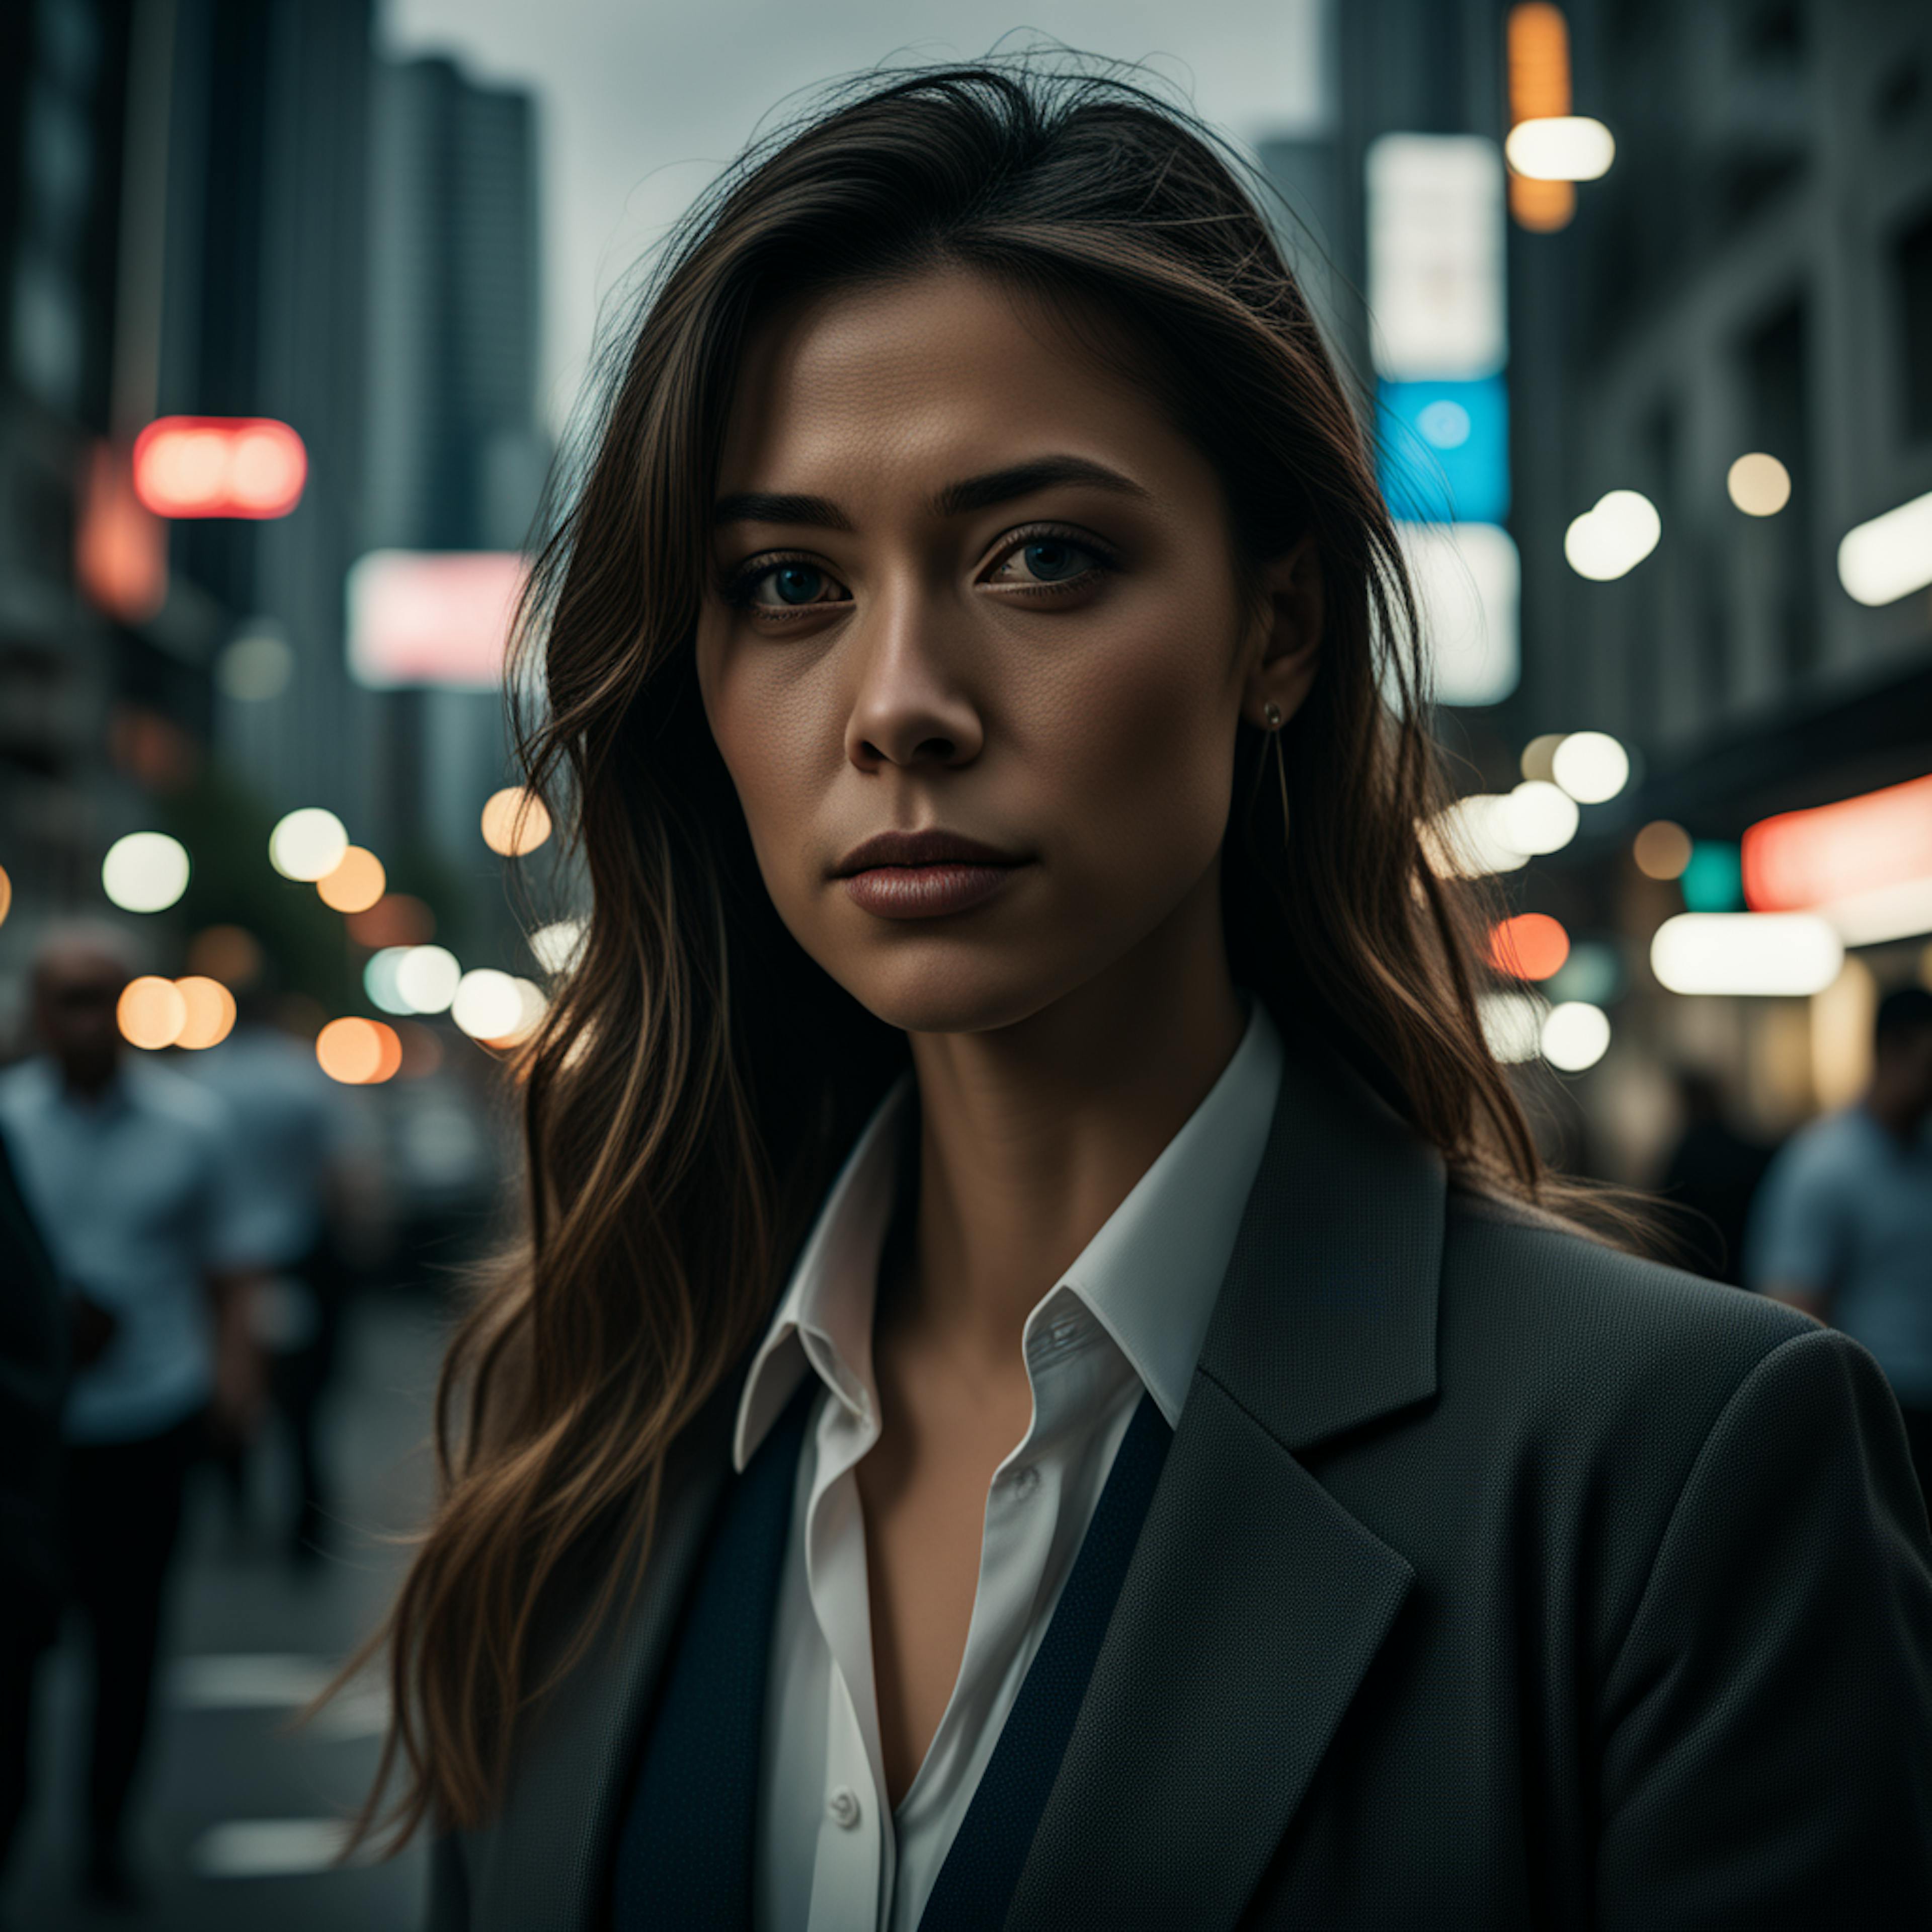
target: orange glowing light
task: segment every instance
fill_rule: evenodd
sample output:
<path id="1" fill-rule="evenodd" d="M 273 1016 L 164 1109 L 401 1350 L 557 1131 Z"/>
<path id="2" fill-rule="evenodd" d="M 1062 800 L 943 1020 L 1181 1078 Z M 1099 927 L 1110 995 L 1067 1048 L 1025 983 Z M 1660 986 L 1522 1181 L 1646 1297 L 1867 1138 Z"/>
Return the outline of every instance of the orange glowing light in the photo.
<path id="1" fill-rule="evenodd" d="M 362 847 L 350 846 L 334 868 L 316 883 L 316 890 L 324 903 L 344 914 L 362 914 L 375 907 L 383 897 L 386 881 L 383 867 L 375 855 Z"/>
<path id="2" fill-rule="evenodd" d="M 1553 917 L 1538 914 L 1525 914 L 1502 920 L 1492 927 L 1490 935 L 1489 955 L 1491 964 L 1498 973 L 1525 981 L 1542 981 L 1552 976 L 1563 965 L 1570 952 L 1570 940 L 1562 925 Z"/>
<path id="3" fill-rule="evenodd" d="M 394 1028 L 383 1022 L 370 1022 L 377 1036 L 381 1053 L 376 1069 L 370 1074 L 365 1084 L 382 1084 L 394 1077 L 403 1066 L 406 1054 L 400 1039 Z"/>
<path id="4" fill-rule="evenodd" d="M 173 982 L 184 1004 L 185 1018 L 172 1043 L 183 1048 L 199 1050 L 212 1047 L 226 1038 L 236 1022 L 236 1000 L 227 987 L 214 978 L 191 975 Z"/>
<path id="5" fill-rule="evenodd" d="M 318 1062 L 326 1075 L 342 1084 L 366 1084 L 376 1078 L 387 1056 L 382 1034 L 390 1030 L 368 1020 L 353 1016 L 334 1019 L 324 1026 L 316 1037 L 315 1048 Z"/>
<path id="6" fill-rule="evenodd" d="M 12 896 L 11 880 L 3 866 L 0 868 L 0 924 L 4 924 L 10 908 Z"/>
<path id="7" fill-rule="evenodd" d="M 125 451 L 103 440 L 92 446 L 82 483 L 75 537 L 75 574 L 79 584 L 96 607 L 127 622 L 140 623 L 154 616 L 166 601 L 168 584 L 166 527 L 137 500 Z"/>
<path id="8" fill-rule="evenodd" d="M 1743 882 L 1747 904 L 1753 911 L 1804 911 L 1876 890 L 1932 880 L 1932 775 L 1823 806 L 1778 814 L 1748 828 L 1741 842 Z"/>
<path id="9" fill-rule="evenodd" d="M 1510 212 L 1520 226 L 1533 232 L 1554 232 L 1568 226 L 1575 214 L 1577 195 L 1574 183 L 1566 180 L 1544 180 L 1511 173 L 1508 182 Z"/>
<path id="10" fill-rule="evenodd" d="M 297 506 L 306 482 L 308 459 L 302 438 L 288 424 L 269 418 L 176 416 L 159 418 L 140 433 L 132 452 L 134 486 L 140 502 L 156 515 L 173 518 L 219 517 L 259 520 L 284 517 Z"/>
<path id="11" fill-rule="evenodd" d="M 157 976 L 142 976 L 128 982 L 117 1003 L 117 1022 L 123 1037 L 131 1045 L 144 1050 L 158 1051 L 175 1043 L 188 1021 L 188 1004 L 182 994 L 172 982 Z"/>
<path id="12" fill-rule="evenodd" d="M 1566 20 L 1559 7 L 1542 0 L 1527 0 L 1510 8 L 1507 26 L 1507 66 L 1510 122 L 1568 116 L 1572 112 L 1570 50 Z"/>
<path id="13" fill-rule="evenodd" d="M 482 832 L 485 843 L 492 851 L 506 856 L 520 856 L 539 848 L 550 837 L 552 820 L 540 797 L 525 787 L 510 787 L 494 793 L 485 803 L 482 814 Z"/>
<path id="14" fill-rule="evenodd" d="M 1507 61 L 1510 122 L 1512 127 L 1523 121 L 1568 116 L 1572 111 L 1570 50 L 1566 21 L 1560 8 L 1543 0 L 1528 0 L 1510 8 L 1507 26 Z M 1575 186 L 1571 182 L 1537 180 L 1511 172 L 1508 182 L 1510 213 L 1519 225 L 1534 232 L 1550 232 L 1563 228 L 1574 218 L 1577 200 Z"/>

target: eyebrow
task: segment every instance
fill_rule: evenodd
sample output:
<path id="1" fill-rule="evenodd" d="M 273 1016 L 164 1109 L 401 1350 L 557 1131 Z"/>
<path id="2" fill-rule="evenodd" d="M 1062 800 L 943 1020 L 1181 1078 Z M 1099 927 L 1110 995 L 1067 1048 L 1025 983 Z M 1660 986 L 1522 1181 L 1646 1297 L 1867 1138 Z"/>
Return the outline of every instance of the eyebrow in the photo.
<path id="1" fill-rule="evenodd" d="M 1082 484 L 1146 501 L 1151 493 L 1126 476 L 1090 459 L 1069 454 L 1046 455 L 945 485 L 932 498 L 929 506 L 934 517 L 943 520 L 987 508 L 1056 486 Z M 854 526 L 844 512 L 831 500 L 818 496 L 753 491 L 722 497 L 714 508 L 713 523 L 720 526 L 742 522 L 795 524 L 849 532 Z"/>

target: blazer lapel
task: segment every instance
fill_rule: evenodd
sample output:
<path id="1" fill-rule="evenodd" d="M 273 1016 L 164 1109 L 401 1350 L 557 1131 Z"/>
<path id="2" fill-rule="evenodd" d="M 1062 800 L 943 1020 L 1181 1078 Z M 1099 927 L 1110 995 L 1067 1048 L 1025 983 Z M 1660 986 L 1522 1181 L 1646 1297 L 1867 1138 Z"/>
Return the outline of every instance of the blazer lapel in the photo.
<path id="1" fill-rule="evenodd" d="M 1296 1451 L 1432 1396 L 1444 1186 L 1442 1164 L 1353 1078 L 1306 1047 L 1291 1055 L 1266 1151 L 1186 1405 L 1090 1684 L 1004 1922 L 1009 1932 L 1136 1923 L 1227 1928 L 1239 1918 L 1414 1580 L 1409 1564 L 1335 1502 L 1297 1459 Z"/>
<path id="2" fill-rule="evenodd" d="M 710 1526 L 730 1473 L 729 1431 L 742 1376 L 735 1373 L 706 1405 L 667 1472 L 655 1535 L 644 1576 L 628 1614 L 612 1618 L 583 1661 L 537 1708 L 518 1742 L 511 1786 L 497 1818 L 466 1840 L 474 1932 L 592 1932 L 630 1784 L 625 1772 Z"/>

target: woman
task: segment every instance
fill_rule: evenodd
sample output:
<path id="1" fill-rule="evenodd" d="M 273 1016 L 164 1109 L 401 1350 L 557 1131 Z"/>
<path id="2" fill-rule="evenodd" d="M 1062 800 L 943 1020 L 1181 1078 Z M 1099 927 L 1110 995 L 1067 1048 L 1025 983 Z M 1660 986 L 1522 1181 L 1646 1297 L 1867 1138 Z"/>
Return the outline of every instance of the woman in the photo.
<path id="1" fill-rule="evenodd" d="M 690 221 L 642 316 L 530 610 L 549 710 L 527 746 L 533 782 L 568 772 L 596 904 L 586 947 L 524 1062 L 531 1238 L 456 1341 L 444 1394 L 448 1482 L 390 1627 L 408 1824 L 436 1826 L 434 1923 L 478 1928 L 1924 1924 L 1932 1900 L 1932 1574 L 1896 1408 L 1867 1355 L 1801 1316 L 1638 1261 L 1572 1230 L 1476 1022 L 1465 916 L 1424 861 L 1417 830 L 1438 802 L 1400 556 L 1352 410 L 1267 226 L 1210 141 L 1130 86 L 1020 65 L 878 80 L 746 160 Z"/>

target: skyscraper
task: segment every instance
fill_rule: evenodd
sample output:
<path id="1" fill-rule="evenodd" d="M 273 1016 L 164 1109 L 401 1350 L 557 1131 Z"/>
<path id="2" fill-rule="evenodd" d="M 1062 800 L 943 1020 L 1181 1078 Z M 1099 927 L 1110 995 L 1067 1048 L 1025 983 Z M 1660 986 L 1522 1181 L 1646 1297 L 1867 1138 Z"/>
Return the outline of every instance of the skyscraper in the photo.
<path id="1" fill-rule="evenodd" d="M 383 64 L 377 71 L 373 131 L 367 485 L 362 548 L 422 551 L 514 550 L 524 544 L 537 506 L 548 453 L 536 418 L 539 265 L 534 103 L 526 92 L 476 83 L 449 60 L 434 58 Z M 496 692 L 430 687 L 384 697 L 390 791 L 386 815 L 396 838 L 427 844 L 469 881 L 494 941 L 506 938 L 497 864 L 480 842 L 478 814 L 486 796 L 508 779 L 501 703 Z"/>

